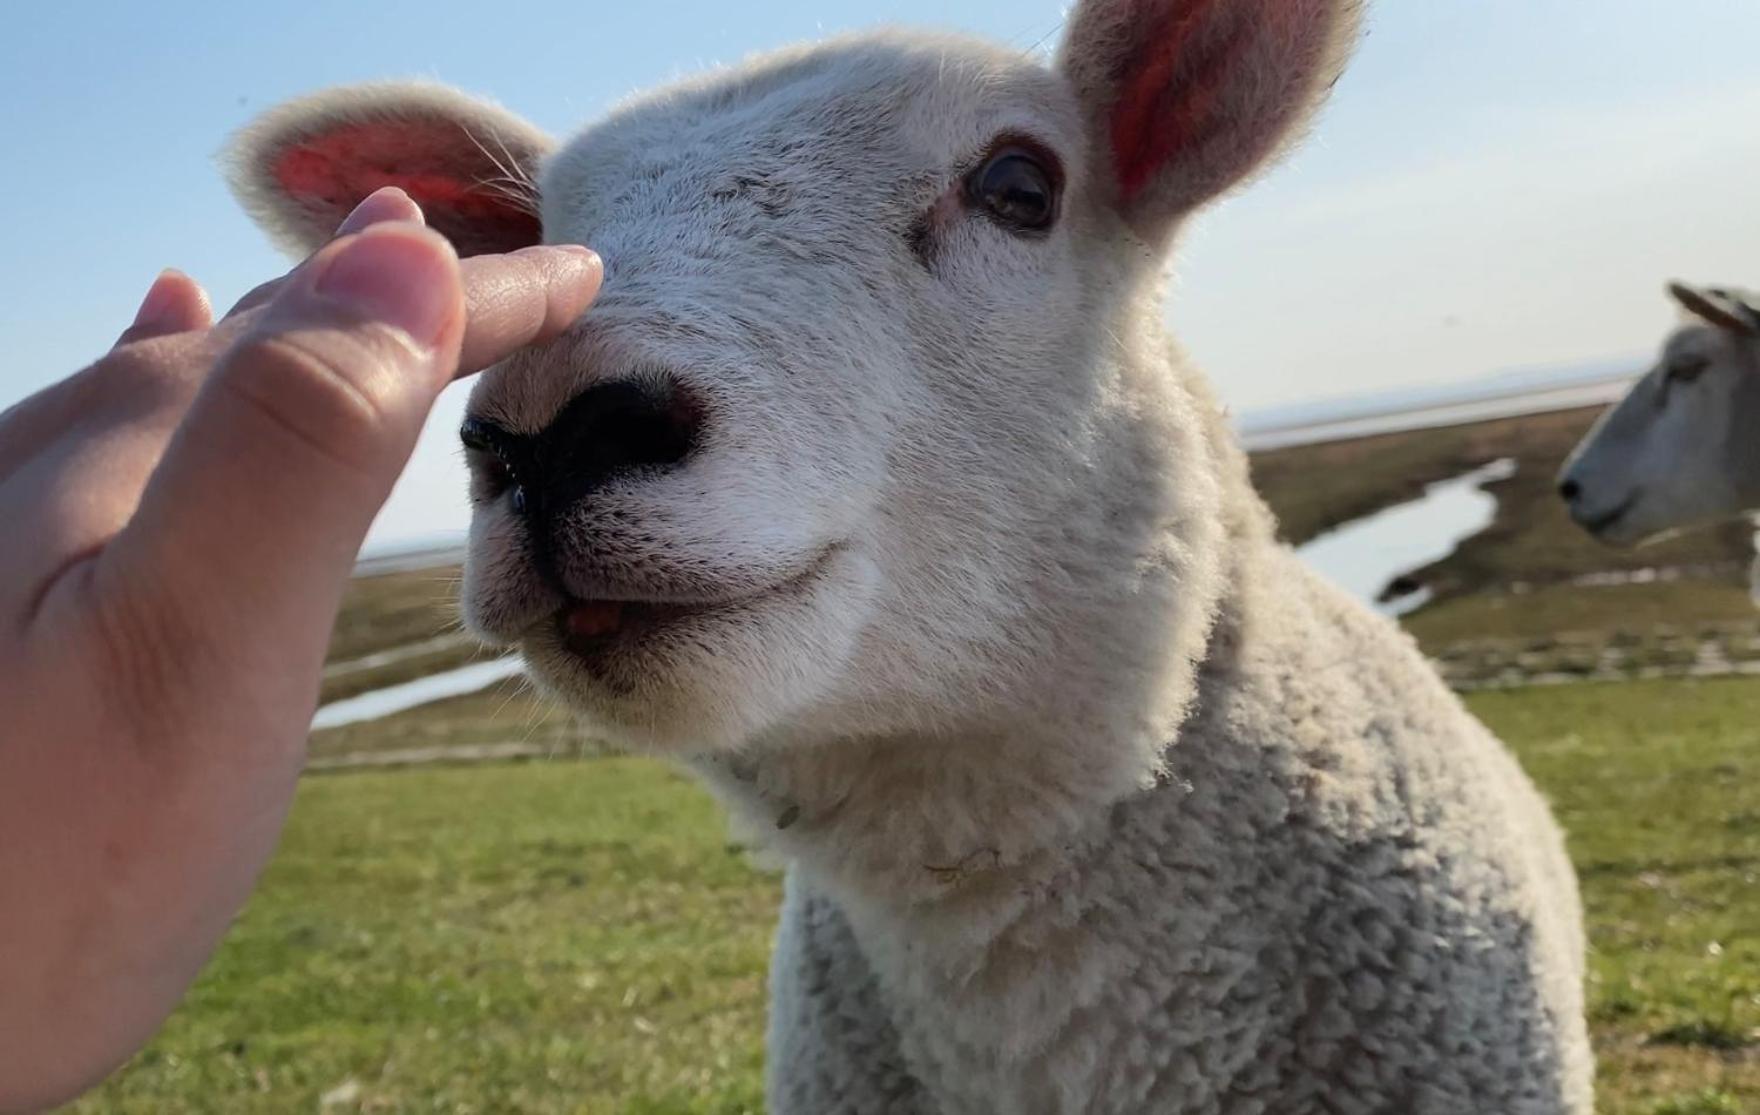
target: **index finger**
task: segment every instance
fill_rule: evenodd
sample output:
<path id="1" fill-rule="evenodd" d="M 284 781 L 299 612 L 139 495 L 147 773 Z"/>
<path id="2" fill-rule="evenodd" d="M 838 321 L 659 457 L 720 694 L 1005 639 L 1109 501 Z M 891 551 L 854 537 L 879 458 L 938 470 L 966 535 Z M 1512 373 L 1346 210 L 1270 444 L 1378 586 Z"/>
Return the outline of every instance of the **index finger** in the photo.
<path id="1" fill-rule="evenodd" d="M 376 190 L 361 201 L 337 228 L 334 238 L 360 232 L 374 224 L 398 221 L 426 225 L 425 216 L 419 205 L 403 190 L 393 185 Z M 265 282 L 252 289 L 228 311 L 225 318 L 232 318 L 267 303 L 287 283 L 291 276 L 310 261 L 309 255 L 293 272 Z"/>
<path id="2" fill-rule="evenodd" d="M 467 376 L 506 358 L 521 347 L 556 337 L 578 319 L 597 294 L 604 274 L 597 254 L 579 245 L 533 246 L 504 255 L 479 255 L 460 261 L 466 304 L 466 325 L 457 376 Z M 583 256 L 590 264 L 583 270 L 578 261 Z"/>
<path id="3" fill-rule="evenodd" d="M 477 255 L 460 261 L 467 313 L 457 377 L 473 374 L 503 359 L 521 347 L 553 338 L 574 322 L 594 300 L 602 280 L 602 265 L 596 253 L 579 245 L 543 245 L 524 248 L 508 254 Z M 292 276 L 266 282 L 240 301 L 220 328 L 226 332 L 241 333 L 258 312 Z M 591 260 L 584 272 L 572 259 L 581 255 Z"/>

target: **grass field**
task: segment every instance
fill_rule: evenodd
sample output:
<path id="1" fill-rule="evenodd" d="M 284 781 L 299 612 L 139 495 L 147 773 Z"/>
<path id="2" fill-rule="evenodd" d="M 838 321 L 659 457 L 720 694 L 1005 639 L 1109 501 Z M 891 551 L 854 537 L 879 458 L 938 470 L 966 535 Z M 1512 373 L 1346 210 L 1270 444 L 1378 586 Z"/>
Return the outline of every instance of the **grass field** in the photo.
<path id="1" fill-rule="evenodd" d="M 692 783 L 650 761 L 608 760 L 318 776 L 304 782 L 283 849 L 219 955 L 158 1041 L 121 1077 L 75 1109 L 91 1112 L 311 1112 L 329 1092 L 329 1110 L 456 1112 L 738 1112 L 760 1104 L 764 969 L 778 889 L 726 845 L 720 817 Z"/>
<path id="2" fill-rule="evenodd" d="M 599 756 L 566 715 L 514 682 L 376 720 L 314 734 L 311 754 L 321 760 L 518 742 L 557 757 L 542 761 L 313 775 L 304 781 L 283 849 L 214 964 L 150 1050 L 74 1111 L 85 1112 L 446 1112 L 727 1113 L 760 1111 L 764 974 L 778 886 L 729 844 L 719 810 L 686 778 L 652 761 Z M 1591 1020 L 1600 1054 L 1603 1115 L 1730 1115 L 1760 1110 L 1760 679 L 1679 679 L 1474 692 L 1468 702 L 1515 750 L 1554 803 L 1582 877 L 1592 945 Z M 1443 562 L 1414 573 L 1438 598 L 1405 622 L 1452 679 L 1588 672 L 1609 662 L 1684 673 L 1712 648 L 1732 659 L 1760 659 L 1760 620 L 1747 600 L 1747 530 L 1709 531 L 1634 553 L 1601 549 L 1569 525 L 1551 492 L 1553 470 L 1593 415 L 1579 411 L 1281 450 L 1255 456 L 1255 477 L 1295 542 L 1501 456 L 1517 458 L 1517 474 L 1498 485 L 1498 519 Z M 326 702 L 465 664 L 483 653 L 456 633 L 456 569 L 365 577 L 354 584 L 337 629 L 322 697 Z M 1655 566 L 1672 573 L 1648 583 L 1583 585 L 1582 577 Z"/>
<path id="3" fill-rule="evenodd" d="M 313 1112 L 328 1092 L 332 1111 L 727 1113 L 760 1110 L 764 970 L 778 887 L 728 845 L 718 809 L 683 776 L 645 759 L 587 760 L 310 777 L 303 785 L 285 847 L 219 957 L 154 1046 L 78 1111 L 93 1112 Z M 1554 801 L 1582 875 L 1593 947 L 1592 1020 L 1601 1053 L 1602 1111 L 1610 1115 L 1703 1115 L 1760 1111 L 1760 759 L 1760 680 L 1671 681 L 1478 694 L 1472 707 L 1511 743 Z"/>

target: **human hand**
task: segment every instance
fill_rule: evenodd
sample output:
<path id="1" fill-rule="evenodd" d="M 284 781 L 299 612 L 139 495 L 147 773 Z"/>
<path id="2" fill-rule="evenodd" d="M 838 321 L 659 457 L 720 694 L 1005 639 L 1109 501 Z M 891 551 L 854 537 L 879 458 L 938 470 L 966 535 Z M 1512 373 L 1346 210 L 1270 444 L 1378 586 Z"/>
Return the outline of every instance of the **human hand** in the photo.
<path id="1" fill-rule="evenodd" d="M 216 325 L 200 286 L 170 271 L 154 283 L 132 328 L 94 365 L 0 415 L 0 703 L 7 729 L 0 741 L 0 1111 L 32 1110 L 70 1098 L 114 1068 L 150 1037 L 200 970 L 273 850 L 300 771 L 330 630 L 360 543 L 411 452 L 433 400 L 450 381 L 567 329 L 598 292 L 599 260 L 583 248 L 539 247 L 461 261 L 402 192 L 387 188 L 364 201 L 327 246 L 282 279 L 257 289 Z"/>

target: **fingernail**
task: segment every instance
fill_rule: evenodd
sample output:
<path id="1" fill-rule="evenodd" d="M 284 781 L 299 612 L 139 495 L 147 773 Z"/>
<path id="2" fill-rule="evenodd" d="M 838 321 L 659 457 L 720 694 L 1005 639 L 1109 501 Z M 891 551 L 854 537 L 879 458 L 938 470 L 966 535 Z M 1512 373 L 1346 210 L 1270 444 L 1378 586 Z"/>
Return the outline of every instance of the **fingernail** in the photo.
<path id="1" fill-rule="evenodd" d="M 345 304 L 362 315 L 400 328 L 422 345 L 431 347 L 439 341 L 459 303 L 455 259 L 432 237 L 412 231 L 399 231 L 396 225 L 380 225 L 362 233 L 345 243 L 317 277 L 313 289 L 323 296 Z"/>
<path id="2" fill-rule="evenodd" d="M 590 279 L 596 282 L 603 278 L 604 266 L 601 257 L 593 250 L 580 245 L 554 245 L 549 248 L 558 251 L 571 267 L 579 269 L 574 275 L 568 277 L 569 281 L 582 282 Z"/>
<path id="3" fill-rule="evenodd" d="M 403 189 L 393 186 L 384 186 L 376 190 L 361 201 L 340 224 L 335 233 L 337 237 L 361 231 L 374 224 L 394 220 L 401 220 L 425 225 L 425 219 L 420 209 Z"/>
<path id="4" fill-rule="evenodd" d="M 176 287 L 178 280 L 184 278 L 181 272 L 169 268 L 161 271 L 150 286 L 135 316 L 132 327 L 138 329 L 143 327 L 168 326 L 176 303 Z"/>
<path id="5" fill-rule="evenodd" d="M 602 258 L 593 250 L 584 246 L 575 244 L 562 244 L 554 245 L 542 244 L 519 249 L 513 254 L 520 255 L 547 255 L 554 261 L 559 255 L 571 265 L 579 268 L 582 274 L 603 270 Z"/>

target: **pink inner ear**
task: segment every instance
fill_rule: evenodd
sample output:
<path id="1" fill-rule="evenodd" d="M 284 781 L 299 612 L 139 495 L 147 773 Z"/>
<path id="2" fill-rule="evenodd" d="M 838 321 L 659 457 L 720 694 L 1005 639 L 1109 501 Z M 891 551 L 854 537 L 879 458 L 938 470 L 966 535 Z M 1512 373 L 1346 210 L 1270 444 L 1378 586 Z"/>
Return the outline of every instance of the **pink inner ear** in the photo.
<path id="1" fill-rule="evenodd" d="M 1123 68 L 1123 78 L 1111 116 L 1111 139 L 1121 195 L 1127 202 L 1139 193 L 1176 152 L 1197 145 L 1207 130 L 1215 127 L 1224 86 L 1255 30 L 1253 24 L 1277 19 L 1279 5 L 1256 5 L 1253 13 L 1235 17 L 1224 34 L 1205 33 L 1204 23 L 1214 18 L 1218 0 L 1192 0 L 1171 3 L 1161 0 L 1169 10 L 1156 16 L 1144 10 L 1137 20 L 1155 24 Z M 1139 0 L 1139 8 L 1158 6 L 1154 0 Z M 1278 28 L 1257 29 L 1257 34 L 1279 34 Z M 1211 39 L 1198 49 L 1193 40 Z"/>
<path id="2" fill-rule="evenodd" d="M 442 120 L 377 121 L 350 125 L 307 138 L 277 153 L 270 171 L 287 195 L 315 209 L 336 211 L 338 220 L 374 190 L 389 185 L 401 187 L 422 207 L 431 225 L 451 238 L 463 253 L 479 244 L 520 246 L 541 240 L 540 218 L 491 184 L 505 176 L 457 125 Z"/>

